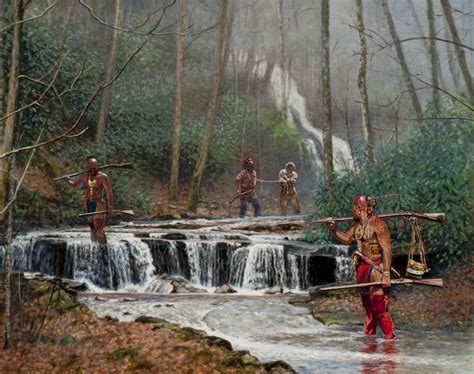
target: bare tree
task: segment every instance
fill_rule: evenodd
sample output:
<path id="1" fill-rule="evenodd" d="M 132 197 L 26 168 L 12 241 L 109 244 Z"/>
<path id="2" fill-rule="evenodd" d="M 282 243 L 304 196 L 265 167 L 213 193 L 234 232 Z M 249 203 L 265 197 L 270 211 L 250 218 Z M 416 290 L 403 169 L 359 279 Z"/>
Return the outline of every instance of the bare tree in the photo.
<path id="1" fill-rule="evenodd" d="M 191 184 L 187 205 L 189 210 L 196 211 L 199 200 L 199 192 L 204 171 L 207 161 L 209 149 L 211 141 L 212 131 L 216 110 L 220 96 L 220 82 L 223 74 L 224 66 L 225 44 L 227 29 L 227 11 L 230 0 L 222 0 L 220 3 L 219 32 L 214 54 L 215 65 L 213 85 L 210 102 L 209 103 L 206 122 L 204 128 L 200 146 Z"/>
<path id="2" fill-rule="evenodd" d="M 279 29 L 279 45 L 280 49 L 281 71 L 281 87 L 282 91 L 281 104 L 282 117 L 285 122 L 287 121 L 288 103 L 288 93 L 287 95 L 288 87 L 288 69 L 286 55 L 286 45 L 285 47 L 286 36 L 284 20 L 283 11 L 283 0 L 276 0 L 277 15 L 278 19 Z"/>
<path id="3" fill-rule="evenodd" d="M 178 30 L 177 41 L 176 80 L 175 103 L 174 126 L 171 162 L 172 160 L 169 193 L 170 200 L 176 200 L 178 192 L 179 161 L 180 157 L 181 135 L 182 101 L 182 93 L 184 64 L 184 31 L 185 27 L 184 22 L 184 0 L 177 0 L 178 18 Z"/>
<path id="4" fill-rule="evenodd" d="M 111 45 L 108 56 L 105 77 L 105 81 L 110 81 L 113 77 L 115 73 L 118 50 L 119 38 L 119 28 L 121 27 L 123 16 L 123 0 L 116 0 L 115 9 L 115 18 L 114 23 L 115 27 L 112 32 L 112 36 Z M 111 104 L 112 92 L 111 85 L 102 91 L 101 100 L 101 104 L 95 137 L 95 141 L 98 145 L 102 144 L 105 133 L 105 130 L 107 126 L 109 109 Z"/>
<path id="5" fill-rule="evenodd" d="M 394 44 L 399 64 L 402 71 L 402 77 L 408 91 L 412 104 L 413 108 L 415 111 L 417 118 L 422 118 L 422 110 L 420 102 L 411 78 L 411 76 L 397 32 L 393 20 L 390 9 L 388 5 L 387 0 L 382 0 L 382 6 L 386 19 L 390 34 Z"/>
<path id="6" fill-rule="evenodd" d="M 427 15 L 429 26 L 429 52 L 431 68 L 431 78 L 433 86 L 432 95 L 435 112 L 438 112 L 440 108 L 440 95 L 439 90 L 434 87 L 439 87 L 438 70 L 439 62 L 439 58 L 436 46 L 435 33 L 435 23 L 433 3 L 432 0 L 427 0 Z"/>
<path id="7" fill-rule="evenodd" d="M 425 35 L 414 5 L 412 0 L 408 0 L 408 8 L 411 14 L 420 35 L 423 36 Z M 423 45 L 426 50 L 428 56 L 431 56 L 429 41 L 429 38 L 434 38 L 435 36 L 435 32 L 434 31 L 432 35 L 430 33 L 429 37 L 422 39 Z M 441 86 L 445 86 L 443 80 L 442 69 L 438 58 L 438 60 L 436 67 L 437 71 L 437 77 L 439 80 Z M 433 15 L 433 28 L 435 23 Z M 431 1 L 431 6 L 433 9 L 433 5 Z M 431 22 L 429 18 L 428 17 L 428 21 Z"/>
<path id="8" fill-rule="evenodd" d="M 22 32 L 22 23 L 24 12 L 24 5 L 22 0 L 12 0 L 12 7 L 15 23 L 13 27 L 11 54 L 11 60 L 9 70 L 8 89 L 6 99 L 6 105 L 5 110 L 7 114 L 15 112 L 18 98 L 18 79 L 20 67 L 21 42 Z M 0 159 L 0 211 L 4 208 L 8 202 L 11 167 L 11 162 L 10 158 Z M 2 153 L 10 152 L 13 148 L 14 135 L 16 122 L 16 115 L 9 115 L 5 121 L 3 131 L 3 140 Z M 5 237 L 8 219 L 8 213 L 0 218 L 0 236 Z"/>
<path id="9" fill-rule="evenodd" d="M 469 96 L 471 101 L 474 101 L 474 88 L 471 75 L 469 69 L 463 49 L 460 45 L 461 43 L 455 22 L 453 17 L 449 0 L 440 0 L 443 10 L 450 32 L 452 40 L 455 42 L 454 47 L 455 51 L 462 74 L 466 85 Z"/>
<path id="10" fill-rule="evenodd" d="M 372 164 L 374 161 L 373 146 L 374 148 L 374 136 L 370 118 L 368 97 L 366 81 L 367 63 L 367 47 L 363 14 L 363 7 L 362 0 L 356 0 L 357 12 L 357 27 L 359 36 L 360 50 L 360 59 L 359 68 L 358 83 L 361 99 L 361 104 L 362 120 L 364 132 L 365 150 L 365 155 L 368 163 Z"/>
<path id="11" fill-rule="evenodd" d="M 323 159 L 325 183 L 327 188 L 331 189 L 333 182 L 334 163 L 333 160 L 332 127 L 331 91 L 330 78 L 330 40 L 329 29 L 330 15 L 329 0 L 322 0 L 321 7 L 321 78 L 322 117 L 323 145 Z"/>

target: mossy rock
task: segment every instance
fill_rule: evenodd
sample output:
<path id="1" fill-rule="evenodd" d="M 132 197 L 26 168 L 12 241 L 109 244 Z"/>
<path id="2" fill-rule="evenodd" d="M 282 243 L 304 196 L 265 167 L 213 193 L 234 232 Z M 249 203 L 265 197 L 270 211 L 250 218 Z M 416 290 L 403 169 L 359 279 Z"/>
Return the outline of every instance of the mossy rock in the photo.
<path id="1" fill-rule="evenodd" d="M 141 316 L 137 318 L 136 317 L 135 322 L 146 323 L 160 324 L 169 323 L 165 320 L 160 318 L 147 316 Z"/>
<path id="2" fill-rule="evenodd" d="M 67 346 L 73 345 L 77 342 L 76 338 L 70 335 L 68 335 L 63 337 L 62 337 L 59 342 L 60 345 Z"/>
<path id="3" fill-rule="evenodd" d="M 263 365 L 266 371 L 272 373 L 286 373 L 296 373 L 296 371 L 286 362 L 282 360 L 278 360 L 276 361 L 268 362 Z"/>
<path id="4" fill-rule="evenodd" d="M 203 337 L 207 335 L 205 331 L 192 328 L 188 327 L 183 327 L 181 330 L 182 333 L 184 338 L 188 339 L 192 339 L 196 337 Z"/>
<path id="5" fill-rule="evenodd" d="M 138 353 L 136 349 L 132 347 L 122 347 L 124 348 L 119 348 L 116 350 L 108 354 L 107 356 L 109 360 L 118 361 L 123 359 L 128 356 L 132 358 L 138 355 Z"/>
<path id="6" fill-rule="evenodd" d="M 245 366 L 250 365 L 256 366 L 260 364 L 260 362 L 258 358 L 254 356 L 249 354 L 246 354 L 240 357 L 240 359 L 241 363 Z"/>
<path id="7" fill-rule="evenodd" d="M 359 314 L 346 311 L 339 311 L 337 312 L 313 312 L 312 314 L 315 319 L 322 323 L 326 325 L 341 324 L 360 324 L 362 318 Z"/>
<path id="8" fill-rule="evenodd" d="M 216 336 L 208 336 L 204 339 L 208 345 L 217 346 L 221 347 L 230 351 L 232 351 L 232 346 L 230 342 L 226 340 Z"/>

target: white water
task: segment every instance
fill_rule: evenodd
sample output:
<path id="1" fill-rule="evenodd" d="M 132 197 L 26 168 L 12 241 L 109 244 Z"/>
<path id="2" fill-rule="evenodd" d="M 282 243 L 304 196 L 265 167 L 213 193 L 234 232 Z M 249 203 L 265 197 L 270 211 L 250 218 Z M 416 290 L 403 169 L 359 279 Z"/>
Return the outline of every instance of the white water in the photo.
<path id="1" fill-rule="evenodd" d="M 196 295 L 174 296 L 169 295 L 131 302 L 116 300 L 102 301 L 89 299 L 85 302 L 101 316 L 109 315 L 124 321 L 132 321 L 141 315 L 158 317 L 178 324 L 203 330 L 209 334 L 218 336 L 230 341 L 235 349 L 249 350 L 262 361 L 285 360 L 301 373 L 465 373 L 472 372 L 473 356 L 472 334 L 457 333 L 397 331 L 398 341 L 386 341 L 381 338 L 365 338 L 362 333 L 362 326 L 325 326 L 311 317 L 306 308 L 289 305 L 287 296 L 236 296 Z"/>

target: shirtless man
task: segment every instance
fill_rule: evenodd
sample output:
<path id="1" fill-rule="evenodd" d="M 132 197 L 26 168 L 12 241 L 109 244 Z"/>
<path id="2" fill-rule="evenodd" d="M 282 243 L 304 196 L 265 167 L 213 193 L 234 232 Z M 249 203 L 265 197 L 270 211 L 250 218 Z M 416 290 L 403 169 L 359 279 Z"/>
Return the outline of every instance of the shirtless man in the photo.
<path id="1" fill-rule="evenodd" d="M 86 212 L 89 213 L 103 211 L 107 211 L 110 215 L 113 210 L 113 198 L 111 184 L 108 176 L 104 173 L 98 171 L 98 161 L 93 157 L 89 157 L 87 160 L 88 173 L 79 175 L 75 180 L 68 178 L 66 179 L 66 183 L 72 187 L 81 186 L 84 190 L 84 199 Z M 88 216 L 87 219 L 90 229 L 92 241 L 102 244 L 107 244 L 107 239 L 104 231 L 105 213 Z M 107 196 L 107 209 L 105 209 L 105 205 L 103 199 L 103 194 L 104 190 Z"/>
<path id="2" fill-rule="evenodd" d="M 375 335 L 377 323 L 381 327 L 385 339 L 395 339 L 394 326 L 388 309 L 389 297 L 389 288 L 391 284 L 390 270 L 391 266 L 391 255 L 390 233 L 387 226 L 383 220 L 374 214 L 366 195 L 354 197 L 352 211 L 354 222 L 347 232 L 342 232 L 336 229 L 334 221 L 328 220 L 327 225 L 334 238 L 346 246 L 356 241 L 358 250 L 382 270 L 382 274 L 379 273 L 357 256 L 355 260 L 357 283 L 363 283 L 377 281 L 381 281 L 381 286 L 374 286 L 366 288 L 359 288 L 362 304 L 366 312 L 364 331 L 366 335 Z"/>

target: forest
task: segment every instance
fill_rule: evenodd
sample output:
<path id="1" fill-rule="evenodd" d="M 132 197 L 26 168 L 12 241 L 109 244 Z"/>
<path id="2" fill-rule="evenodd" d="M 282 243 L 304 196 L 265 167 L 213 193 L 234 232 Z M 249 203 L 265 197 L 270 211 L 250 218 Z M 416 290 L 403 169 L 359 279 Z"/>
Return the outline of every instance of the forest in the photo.
<path id="1" fill-rule="evenodd" d="M 357 195 L 399 195 L 378 200 L 379 212 L 417 211 L 446 213 L 445 225 L 422 223 L 423 239 L 443 267 L 472 263 L 474 175 L 474 104 L 473 3 L 468 0 L 144 0 L 2 0 L 0 10 L 1 63 L 0 88 L 0 239 L 8 250 L 16 236 L 27 231 L 85 225 L 78 214 L 83 212 L 83 192 L 53 178 L 85 170 L 87 157 L 93 156 L 102 164 L 133 163 L 133 168 L 108 168 L 116 209 L 133 209 L 136 221 L 147 222 L 176 219 L 238 217 L 238 202 L 228 204 L 235 194 L 234 181 L 246 157 L 253 157 L 259 183 L 256 190 L 264 216 L 279 215 L 279 186 L 274 182 L 287 162 L 294 162 L 299 176 L 296 188 L 305 218 L 350 217 L 353 197 Z M 389 222 L 394 250 L 405 248 L 410 239 L 410 225 Z M 321 245 L 333 241 L 323 225 L 303 229 L 304 241 Z M 110 216 L 108 225 L 128 220 L 125 216 Z"/>

